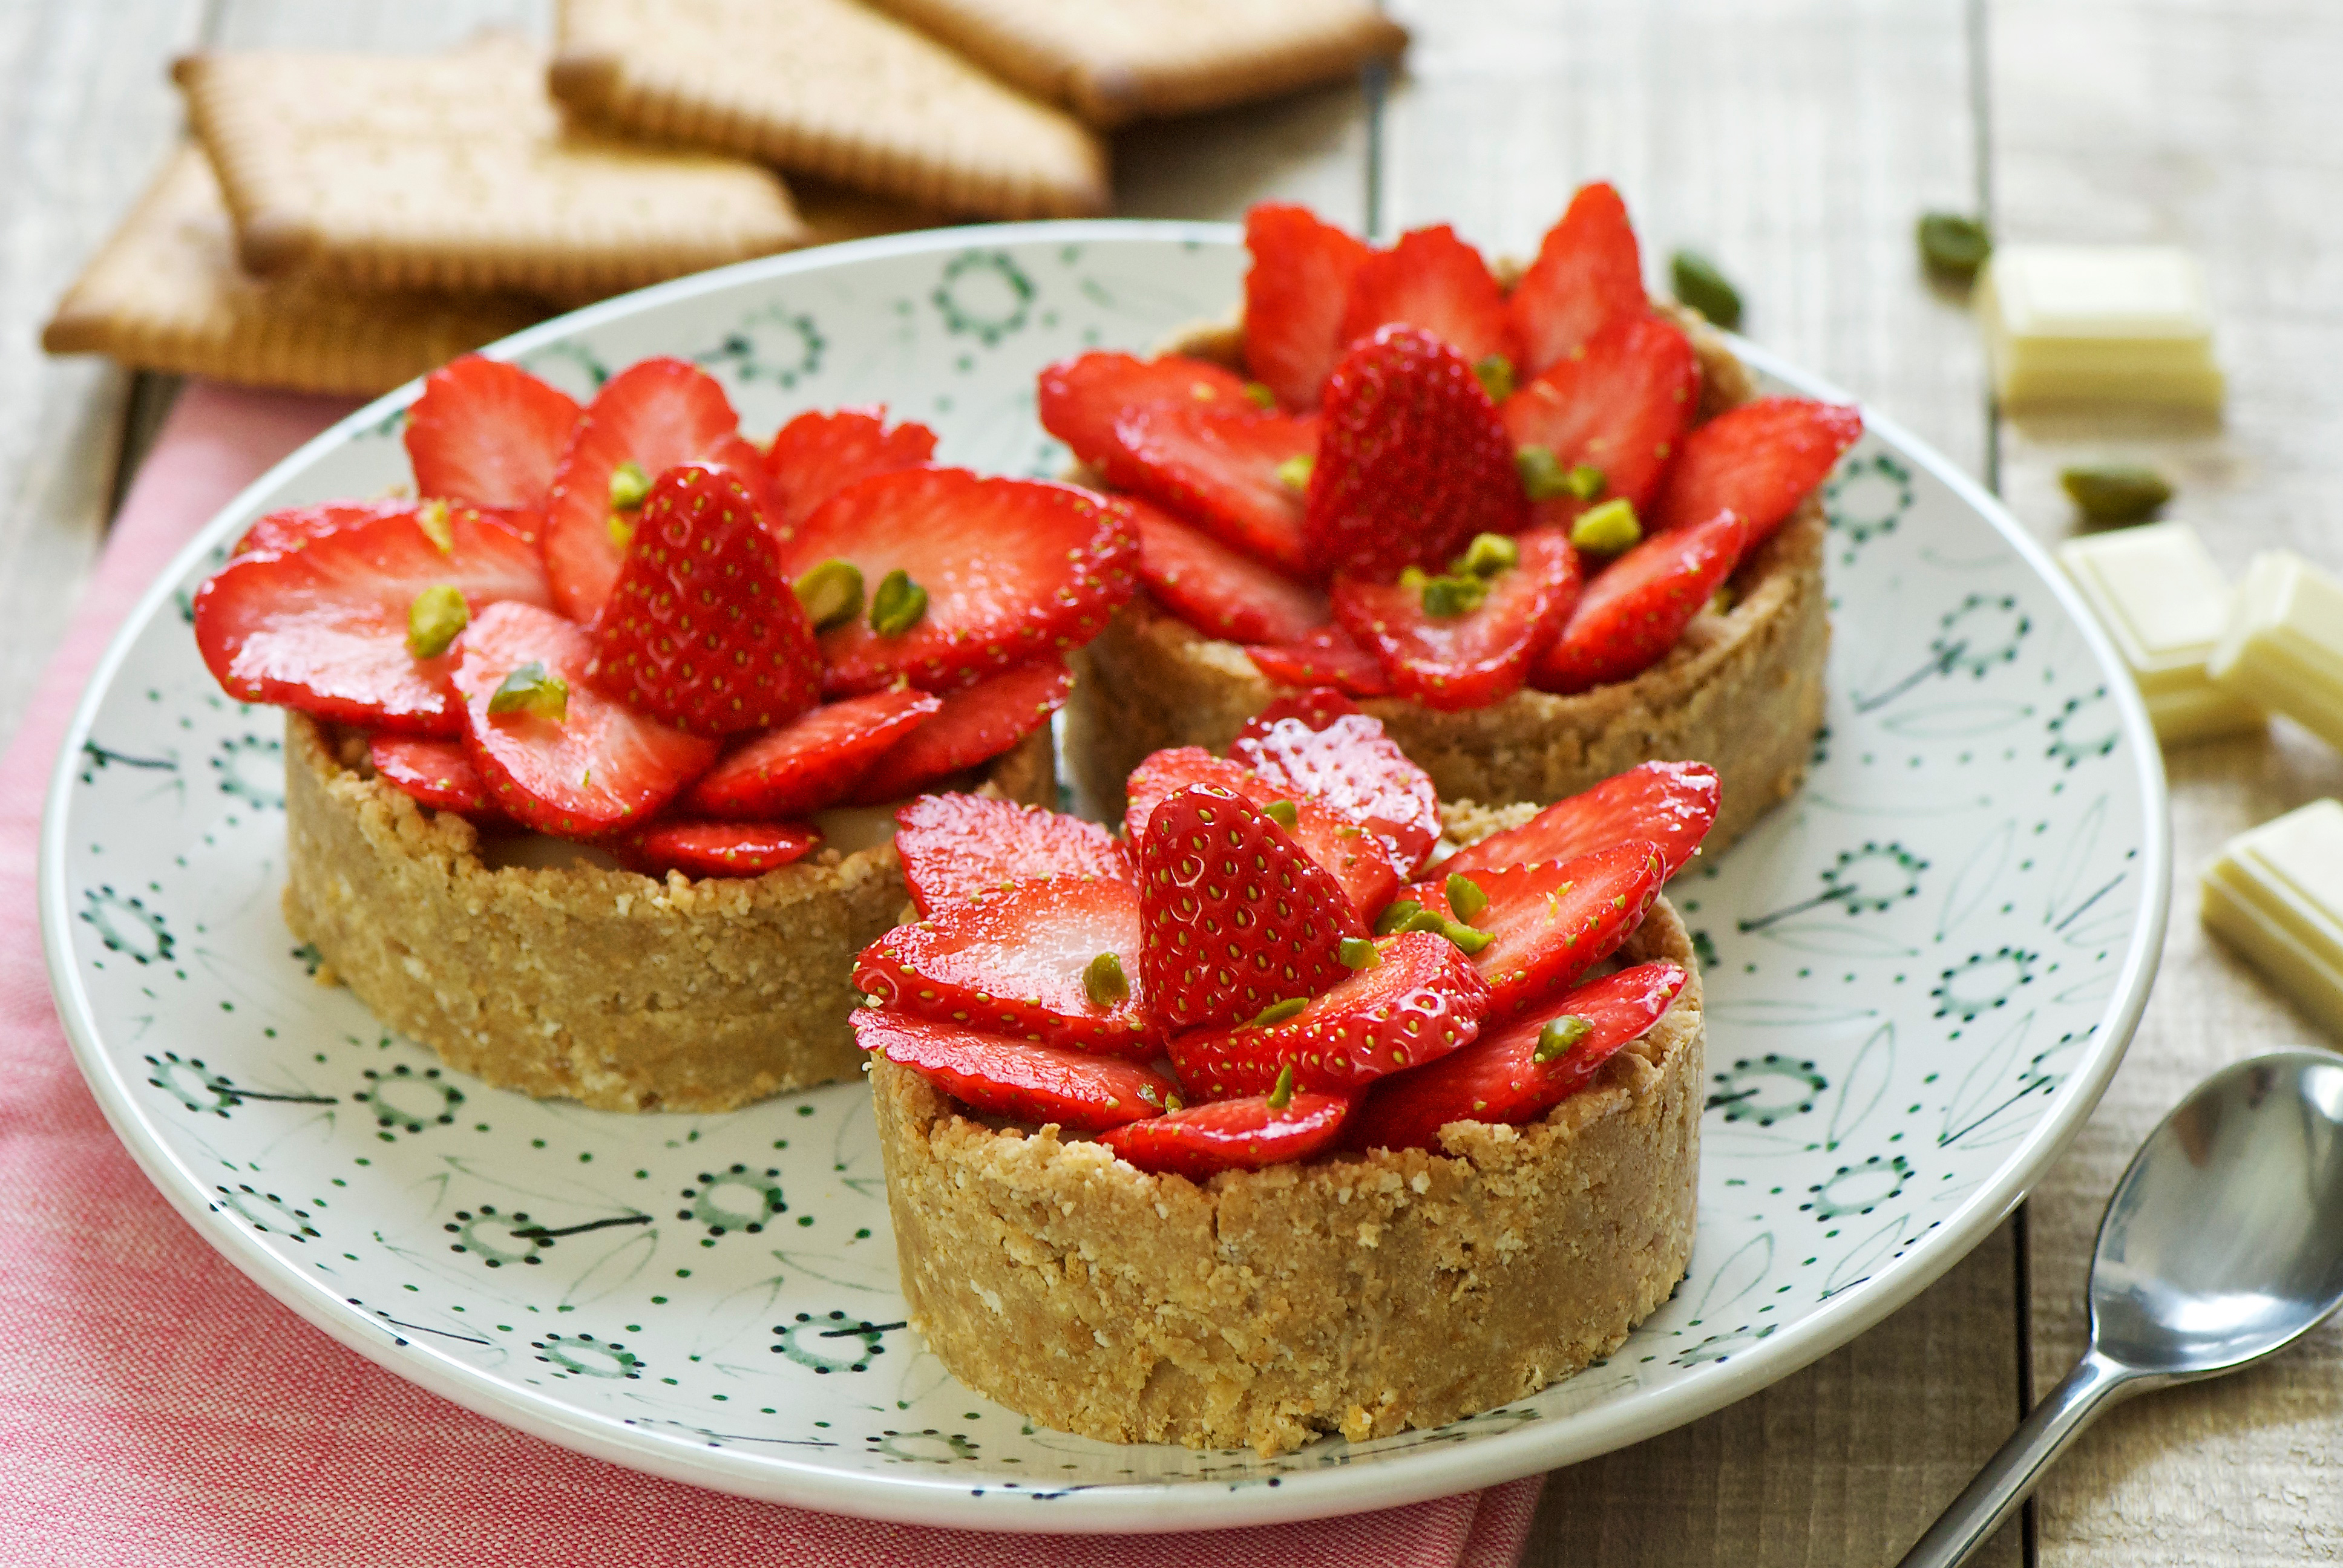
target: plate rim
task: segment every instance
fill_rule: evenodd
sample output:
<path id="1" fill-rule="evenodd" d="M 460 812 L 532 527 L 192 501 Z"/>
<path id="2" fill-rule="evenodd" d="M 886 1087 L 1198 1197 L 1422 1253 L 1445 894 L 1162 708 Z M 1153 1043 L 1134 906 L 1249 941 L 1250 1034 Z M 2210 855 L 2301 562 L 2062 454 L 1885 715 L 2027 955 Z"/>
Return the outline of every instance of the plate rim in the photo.
<path id="1" fill-rule="evenodd" d="M 850 1474 L 778 1456 L 709 1450 L 578 1410 L 540 1392 L 508 1386 L 423 1344 L 390 1340 L 334 1295 L 203 1202 L 199 1186 L 156 1135 L 103 1045 L 72 951 L 65 823 L 81 746 L 131 649 L 183 578 L 258 497 L 417 397 L 420 377 L 372 400 L 297 448 L 238 492 L 162 568 L 112 634 L 62 734 L 43 807 L 35 878 L 45 970 L 73 1055 L 116 1136 L 174 1209 L 246 1276 L 332 1339 L 397 1375 L 474 1412 L 573 1451 L 667 1479 L 820 1512 L 913 1525 L 1054 1533 L 1151 1533 L 1289 1523 L 1393 1507 L 1492 1485 L 1592 1458 L 1695 1421 L 1788 1376 L 1877 1324 L 1967 1256 L 2050 1170 L 2092 1112 L 2127 1051 L 2160 961 L 2172 890 L 2170 819 L 2161 751 L 2138 694 L 2109 640 L 2043 545 L 1985 487 L 1894 419 L 1744 338 L 1728 339 L 1750 367 L 1808 395 L 1860 406 L 1866 428 L 1938 480 L 1999 534 L 2074 621 L 2115 700 L 2142 804 L 2147 893 L 2100 1026 L 2111 1043 L 2076 1078 L 2007 1161 L 1919 1245 L 1825 1308 L 1722 1363 L 1713 1375 L 1603 1409 L 1449 1447 L 1425 1447 L 1395 1461 L 1284 1476 L 1279 1484 L 1146 1481 L 1049 1494 L 907 1476 Z M 488 357 L 508 360 L 560 337 L 745 284 L 979 244 L 1151 240 L 1184 245 L 1239 245 L 1239 225 L 1158 220 L 1091 219 L 971 226 L 859 240 L 739 263 L 599 302 L 484 347 Z M 1001 1505 L 1017 1498 L 1056 1504 L 1040 1516 Z"/>

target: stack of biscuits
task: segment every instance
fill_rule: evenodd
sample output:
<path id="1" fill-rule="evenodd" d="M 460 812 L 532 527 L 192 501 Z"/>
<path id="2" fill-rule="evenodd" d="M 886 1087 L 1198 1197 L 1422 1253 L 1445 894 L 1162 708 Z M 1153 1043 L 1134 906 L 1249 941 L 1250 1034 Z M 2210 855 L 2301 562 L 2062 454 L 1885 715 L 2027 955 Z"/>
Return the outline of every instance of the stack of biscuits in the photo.
<path id="1" fill-rule="evenodd" d="M 940 223 L 1095 215 L 1111 205 L 1103 133 L 1132 120 L 1208 110 L 1342 78 L 1403 48 L 1406 35 L 1363 0 L 559 0 L 552 52 L 511 35 L 486 35 L 446 55 L 403 56 L 258 52 L 192 55 L 174 67 L 192 132 L 60 303 L 43 337 L 51 353 L 99 353 L 143 368 L 318 392 L 372 395 L 557 311 L 687 273 L 793 247 Z"/>

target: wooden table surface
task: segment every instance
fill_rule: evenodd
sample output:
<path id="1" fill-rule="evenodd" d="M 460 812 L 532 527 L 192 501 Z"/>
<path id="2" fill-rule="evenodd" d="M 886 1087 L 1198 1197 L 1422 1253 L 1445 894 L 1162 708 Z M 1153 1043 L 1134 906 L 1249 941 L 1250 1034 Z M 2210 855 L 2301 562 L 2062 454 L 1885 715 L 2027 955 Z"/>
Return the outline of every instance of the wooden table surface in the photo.
<path id="1" fill-rule="evenodd" d="M 2279 544 L 2343 565 L 2343 7 L 2282 0 L 1393 0 L 1416 40 L 1402 74 L 1260 108 L 1131 131 L 1114 148 L 1121 211 L 1137 216 L 1234 217 L 1253 199 L 1291 196 L 1380 236 L 1444 219 L 1491 251 L 1526 254 L 1579 182 L 1607 176 L 1629 197 L 1650 258 L 1688 244 L 1715 257 L 1744 287 L 1750 335 L 1899 419 L 1992 486 L 2046 538 L 2072 526 L 2054 477 L 2063 462 L 2115 456 L 2152 459 L 2179 481 L 2175 506 L 2230 563 Z M 2199 929 L 2193 874 L 2227 834 L 2343 787 L 2343 759 L 2281 720 L 2266 738 L 2194 746 L 2169 755 L 2179 889 L 2160 979 L 2130 1054 L 2093 1120 L 2020 1215 L 1907 1307 L 1845 1349 L 1722 1413 L 1551 1478 L 1525 1561 L 1534 1564 L 1857 1564 L 1893 1562 L 2081 1348 L 2081 1292 L 2100 1207 L 2132 1148 L 2186 1088 L 2225 1060 L 2320 1034 Z M 436 47 L 491 22 L 544 34 L 548 6 L 525 0 L 420 0 L 366 6 L 272 0 L 0 0 L 0 730 L 12 730 L 172 384 L 38 353 L 38 324 L 180 131 L 166 62 L 194 46 Z M 2126 1405 L 2090 1433 L 1981 1560 L 2056 1566 L 2294 1563 L 2343 1556 L 2343 1332 L 2334 1327 L 2262 1371 Z M 1910 229 L 1924 207 L 1985 210 L 2005 237 L 2184 243 L 2207 261 L 2232 394 L 2219 427 L 2107 418 L 2033 425 L 1996 417 L 1964 303 L 1923 278 Z"/>

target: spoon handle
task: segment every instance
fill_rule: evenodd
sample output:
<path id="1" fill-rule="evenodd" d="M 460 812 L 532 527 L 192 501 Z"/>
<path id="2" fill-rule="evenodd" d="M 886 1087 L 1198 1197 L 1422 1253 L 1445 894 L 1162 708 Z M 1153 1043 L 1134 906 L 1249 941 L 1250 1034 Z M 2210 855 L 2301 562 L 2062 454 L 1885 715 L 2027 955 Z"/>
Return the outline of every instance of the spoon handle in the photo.
<path id="1" fill-rule="evenodd" d="M 2032 1492 L 2042 1474 L 2108 1401 L 2135 1391 L 2126 1386 L 2142 1375 L 2091 1349 L 2067 1377 L 2033 1410 L 1967 1487 L 1903 1558 L 1899 1568 L 1955 1568 L 1997 1530 Z"/>

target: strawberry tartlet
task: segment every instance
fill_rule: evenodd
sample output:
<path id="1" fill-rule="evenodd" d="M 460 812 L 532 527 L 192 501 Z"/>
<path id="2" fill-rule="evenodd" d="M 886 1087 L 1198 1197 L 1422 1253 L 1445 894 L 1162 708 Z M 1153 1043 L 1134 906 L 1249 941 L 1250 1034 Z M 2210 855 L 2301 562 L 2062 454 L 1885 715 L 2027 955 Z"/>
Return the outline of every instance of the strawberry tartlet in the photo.
<path id="1" fill-rule="evenodd" d="M 682 361 L 649 359 L 617 374 L 585 407 L 512 366 L 470 357 L 435 373 L 409 411 L 406 439 L 420 498 L 325 504 L 263 517 L 195 598 L 195 635 L 207 666 L 231 697 L 287 709 L 288 924 L 317 951 L 319 978 L 345 982 L 381 1020 L 494 1084 L 613 1110 L 713 1111 L 852 1072 L 853 955 L 900 916 L 907 892 L 892 840 L 892 804 L 939 789 L 1035 802 L 1055 797 L 1048 722 L 1070 687 L 1065 652 L 1091 638 L 1132 590 L 1133 528 L 1125 505 L 1071 486 L 990 477 L 932 464 L 933 433 L 870 409 L 799 415 L 762 447 L 745 440 L 721 386 Z"/>
<path id="2" fill-rule="evenodd" d="M 1754 394 L 1746 370 L 1696 315 L 1646 297 L 1636 240 L 1616 192 L 1599 183 L 1581 189 L 1532 264 L 1504 282 L 1446 226 L 1416 230 L 1381 251 L 1290 205 L 1254 207 L 1245 227 L 1252 262 L 1240 323 L 1191 332 L 1153 360 L 1095 352 L 1050 367 L 1038 387 L 1041 417 L 1091 476 L 1131 498 L 1141 533 L 1141 593 L 1079 658 L 1067 757 L 1082 788 L 1107 801 L 1139 759 L 1163 746 L 1222 746 L 1278 695 L 1324 683 L 1359 698 L 1452 800 L 1552 802 L 1649 757 L 1697 757 L 1724 780 L 1713 849 L 1727 846 L 1801 780 L 1821 719 L 1827 639 L 1819 485 L 1862 427 L 1854 408 Z"/>
<path id="3" fill-rule="evenodd" d="M 1455 849 L 1429 779 L 1347 698 L 1320 689 L 1272 702 L 1221 756 L 1194 748 L 1156 753 L 1132 773 L 1122 836 L 1056 814 L 964 797 L 928 797 L 902 807 L 898 842 L 920 917 L 872 942 L 854 972 L 870 1002 L 852 1020 L 869 1065 L 910 1322 L 961 1381 L 1041 1422 L 1097 1439 L 1290 1451 L 1328 1432 L 1356 1441 L 1444 1422 L 1534 1392 L 1615 1349 L 1682 1278 L 1693 1239 L 1704 1034 L 1692 943 L 1659 890 L 1709 832 L 1718 802 L 1716 773 L 1700 764 L 1650 762 Z"/>

